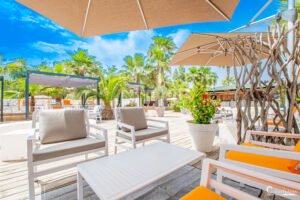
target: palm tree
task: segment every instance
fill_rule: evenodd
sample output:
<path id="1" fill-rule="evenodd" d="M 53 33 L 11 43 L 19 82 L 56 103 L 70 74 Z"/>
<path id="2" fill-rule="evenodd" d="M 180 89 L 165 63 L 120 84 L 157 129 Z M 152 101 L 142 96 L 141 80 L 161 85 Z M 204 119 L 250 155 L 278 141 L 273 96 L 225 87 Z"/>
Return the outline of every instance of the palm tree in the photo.
<path id="1" fill-rule="evenodd" d="M 89 55 L 87 50 L 79 49 L 75 52 L 70 54 L 71 58 L 72 58 L 71 61 L 67 61 L 58 63 L 55 64 L 54 69 L 57 73 L 65 72 L 81 76 L 90 76 L 99 77 L 102 75 L 101 64 L 95 60 L 95 57 Z M 80 91 L 82 90 L 81 97 L 82 102 L 81 102 L 83 106 L 85 106 L 87 99 L 92 96 L 95 96 L 93 91 L 89 89 L 77 89 L 75 92 L 75 96 L 76 96 L 80 95 Z"/>
<path id="2" fill-rule="evenodd" d="M 122 73 L 123 74 L 128 77 L 126 78 L 129 80 L 135 79 L 132 81 L 135 81 L 137 84 L 144 83 L 145 77 L 146 77 L 151 74 L 154 70 L 152 69 L 154 69 L 151 65 L 147 65 L 146 61 L 146 57 L 142 54 L 136 54 L 133 56 L 126 56 L 124 59 L 125 64 L 124 67 L 127 70 Z M 137 96 L 140 92 L 140 91 L 135 91 L 137 92 Z"/>
<path id="3" fill-rule="evenodd" d="M 0 53 L 0 75 L 3 76 L 5 75 L 5 68 L 3 62 L 3 57 Z"/>
<path id="4" fill-rule="evenodd" d="M 103 101 L 105 107 L 102 114 L 103 119 L 112 119 L 113 117 L 113 113 L 111 103 L 114 99 L 114 98 L 118 97 L 121 92 L 122 88 L 126 87 L 125 86 L 125 83 L 123 77 L 119 76 L 117 76 L 114 72 L 110 71 L 108 71 L 105 75 L 101 75 L 101 80 L 99 84 L 100 94 L 99 96 Z"/>
<path id="5" fill-rule="evenodd" d="M 172 97 L 176 97 L 176 98 L 180 99 L 183 94 L 187 91 L 188 87 L 188 83 L 182 80 L 178 79 L 179 80 L 175 80 L 170 84 L 169 85 L 170 92 Z"/>
<path id="6" fill-rule="evenodd" d="M 210 67 L 193 67 L 189 69 L 189 73 L 187 75 L 187 79 L 189 82 L 193 82 L 195 84 L 200 84 L 204 86 L 208 86 L 216 84 L 218 78 L 215 72 L 212 72 Z"/>
<path id="7" fill-rule="evenodd" d="M 136 54 L 133 56 L 126 56 L 124 59 L 125 64 L 124 67 L 126 70 L 126 74 L 127 74 L 134 77 L 136 83 L 140 83 L 143 76 L 147 75 L 147 73 L 149 73 L 146 68 L 145 58 L 146 57 L 141 54 Z"/>
<path id="8" fill-rule="evenodd" d="M 6 65 L 4 71 L 5 69 L 5 72 L 11 80 L 16 80 L 20 78 L 24 78 L 26 74 L 27 67 L 27 63 L 26 63 L 25 59 L 16 59 L 16 60 L 7 64 Z"/>
<path id="9" fill-rule="evenodd" d="M 160 86 L 165 85 L 164 75 L 164 71 L 169 71 L 169 64 L 172 54 L 173 56 L 173 51 L 176 47 L 171 38 L 169 37 L 164 37 L 158 36 L 160 37 L 154 37 L 153 40 L 153 45 L 152 43 L 148 52 L 150 62 L 155 66 L 156 66 L 157 72 L 157 86 Z"/>
<path id="10" fill-rule="evenodd" d="M 70 54 L 70 55 L 72 59 L 71 61 L 67 61 L 62 63 L 65 67 L 65 71 L 69 73 L 81 76 L 94 76 L 99 77 L 101 73 L 101 69 L 100 68 L 101 64 L 99 62 L 95 61 L 95 57 L 88 55 L 88 54 L 87 50 L 78 49 L 76 52 Z"/>
<path id="11" fill-rule="evenodd" d="M 226 78 L 229 78 L 230 76 L 230 67 L 228 66 L 221 66 L 219 67 L 226 70 Z"/>
<path id="12" fill-rule="evenodd" d="M 163 100 L 166 98 L 167 94 L 167 88 L 164 86 L 158 86 L 158 88 L 157 86 L 153 92 L 154 93 L 154 97 L 157 101 L 158 99 L 158 105 L 159 107 L 163 107 L 164 106 L 163 103 L 164 105 Z"/>
<path id="13" fill-rule="evenodd" d="M 227 77 L 222 81 L 222 85 L 225 86 L 231 86 L 235 85 L 235 80 L 231 77 Z"/>
<path id="14" fill-rule="evenodd" d="M 21 79 L 14 80 L 14 82 L 13 86 L 10 90 L 6 90 L 4 93 L 6 97 L 6 98 L 17 99 L 24 99 L 25 97 L 25 80 L 20 78 Z M 42 92 L 43 87 L 39 85 L 32 85 L 29 87 L 30 101 L 30 112 L 34 112 L 35 108 L 35 96 L 42 93 L 41 90 Z M 18 104 L 19 110 L 20 108 L 20 102 L 19 100 Z"/>
<path id="15" fill-rule="evenodd" d="M 183 66 L 179 66 L 178 68 L 174 70 L 173 76 L 173 80 L 180 80 L 185 81 L 186 77 L 186 72 L 184 67 Z"/>

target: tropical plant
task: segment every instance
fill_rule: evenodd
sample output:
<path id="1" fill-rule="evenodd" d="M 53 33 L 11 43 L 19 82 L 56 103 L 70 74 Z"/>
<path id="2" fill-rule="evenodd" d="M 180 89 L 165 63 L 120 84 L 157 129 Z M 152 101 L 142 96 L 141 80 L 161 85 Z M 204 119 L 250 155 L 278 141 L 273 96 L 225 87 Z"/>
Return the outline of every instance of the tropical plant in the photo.
<path id="1" fill-rule="evenodd" d="M 164 37 L 158 36 L 160 37 L 154 37 L 153 39 L 153 43 L 150 47 L 148 52 L 149 60 L 152 65 L 156 67 L 157 73 L 157 86 L 160 86 L 165 85 L 164 78 L 164 72 L 166 71 L 170 71 L 169 67 L 169 63 L 174 50 L 176 47 L 171 38 L 169 37 Z"/>
<path id="2" fill-rule="evenodd" d="M 114 99 L 118 97 L 125 85 L 124 79 L 122 77 L 118 76 L 113 72 L 115 71 L 108 71 L 105 75 L 101 75 L 101 80 L 99 84 L 100 94 L 99 96 L 101 100 L 102 99 L 105 106 L 103 113 L 103 119 L 112 119 L 113 115 L 113 113 L 111 103 Z"/>
<path id="3" fill-rule="evenodd" d="M 210 95 L 206 92 L 206 88 L 205 87 L 198 84 L 197 84 L 195 85 L 194 85 L 190 93 L 189 104 L 189 109 L 193 117 L 193 122 L 197 124 L 210 124 L 213 117 L 221 103 L 219 100 L 216 101 L 212 99 Z"/>
<path id="4" fill-rule="evenodd" d="M 93 97 L 97 97 L 97 91 L 95 89 L 85 88 L 87 87 L 83 87 L 75 89 L 74 93 L 76 98 L 80 98 L 81 100 L 81 104 L 84 109 L 86 106 L 86 104 L 88 99 Z"/>
<path id="5" fill-rule="evenodd" d="M 205 86 L 205 87 L 208 86 L 216 84 L 218 78 L 215 72 L 212 72 L 210 67 L 193 67 L 189 69 L 189 73 L 187 75 L 187 80 L 194 83 L 194 85 L 199 84 Z"/>
<path id="6" fill-rule="evenodd" d="M 164 105 L 163 100 L 166 98 L 167 94 L 167 88 L 163 86 L 158 86 L 160 87 L 155 88 L 154 92 L 153 90 L 154 96 L 154 97 L 157 101 L 158 99 L 158 105 L 159 107 L 163 107 Z"/>

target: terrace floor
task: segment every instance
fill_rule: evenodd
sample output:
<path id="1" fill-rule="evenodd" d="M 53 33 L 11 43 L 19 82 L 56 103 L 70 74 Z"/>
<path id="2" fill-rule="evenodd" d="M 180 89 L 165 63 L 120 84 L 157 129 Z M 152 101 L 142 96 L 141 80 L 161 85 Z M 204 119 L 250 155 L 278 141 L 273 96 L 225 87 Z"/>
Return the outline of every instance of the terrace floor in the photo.
<path id="1" fill-rule="evenodd" d="M 162 200 L 169 200 L 178 199 L 185 194 L 190 191 L 199 184 L 201 169 L 201 163 L 196 163 L 194 164 L 183 168 L 159 181 L 128 197 L 125 199 Z M 9 199 L 13 200 L 28 199 L 28 194 L 27 171 L 26 161 L 20 161 L 18 162 L 0 162 L 0 199 Z M 64 171 L 40 178 L 36 186 L 36 191 L 37 199 L 49 200 L 52 199 L 69 200 L 76 199 L 76 176 L 75 169 Z M 193 148 L 189 137 L 187 124 L 185 122 L 189 117 L 180 113 L 175 113 L 167 110 L 165 117 L 159 119 L 169 121 L 171 138 L 171 143 L 186 148 Z M 114 144 L 113 146 L 115 125 L 114 121 L 103 121 L 100 125 L 109 130 L 109 155 L 113 155 Z M 84 191 L 85 199 L 98 199 L 90 188 L 86 184 Z M 258 196 L 260 192 L 259 190 L 245 186 L 242 189 Z M 216 160 L 218 156 L 218 149 L 207 156 Z M 236 187 L 241 187 L 237 183 L 227 180 L 232 185 L 236 185 Z M 268 199 L 267 195 L 264 199 Z M 149 116 L 151 118 L 151 112 Z"/>

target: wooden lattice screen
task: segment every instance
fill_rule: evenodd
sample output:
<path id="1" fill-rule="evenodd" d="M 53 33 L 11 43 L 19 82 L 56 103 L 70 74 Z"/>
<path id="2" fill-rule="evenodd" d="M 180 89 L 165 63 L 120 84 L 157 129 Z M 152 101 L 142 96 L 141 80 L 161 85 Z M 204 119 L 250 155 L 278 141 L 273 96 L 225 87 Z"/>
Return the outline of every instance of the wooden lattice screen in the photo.
<path id="1" fill-rule="evenodd" d="M 237 126 L 238 130 L 238 143 L 244 141 L 245 130 L 255 130 L 289 132 L 299 132 L 294 114 L 295 110 L 299 111 L 299 107 L 296 102 L 297 92 L 297 81 L 299 78 L 299 55 L 300 51 L 299 44 L 299 39 L 296 35 L 292 51 L 287 50 L 287 36 L 288 32 L 299 28 L 299 23 L 296 23 L 293 29 L 286 31 L 284 25 L 280 28 L 278 27 L 263 34 L 255 34 L 250 37 L 239 37 L 228 42 L 234 52 L 232 58 L 236 66 L 234 68 L 234 74 L 236 81 Z M 287 68 L 291 69 L 291 73 L 288 72 Z"/>

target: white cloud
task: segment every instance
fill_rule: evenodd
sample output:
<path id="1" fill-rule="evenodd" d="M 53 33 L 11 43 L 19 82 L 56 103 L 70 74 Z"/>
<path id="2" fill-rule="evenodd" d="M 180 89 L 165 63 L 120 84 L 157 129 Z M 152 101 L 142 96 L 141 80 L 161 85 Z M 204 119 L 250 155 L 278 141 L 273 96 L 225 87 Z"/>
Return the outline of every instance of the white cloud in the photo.
<path id="1" fill-rule="evenodd" d="M 81 43 L 78 47 L 88 49 L 90 54 L 94 55 L 99 60 L 108 65 L 112 65 L 123 66 L 123 60 L 126 55 L 132 55 L 136 53 L 141 53 L 146 54 L 149 47 L 152 41 L 152 37 L 154 36 L 154 31 L 134 31 L 127 34 L 129 35 L 124 39 L 105 39 L 100 36 L 91 38 L 85 42 Z"/>
<path id="2" fill-rule="evenodd" d="M 132 55 L 136 53 L 141 53 L 146 54 L 149 47 L 152 41 L 152 37 L 154 36 L 154 31 L 135 31 L 128 33 L 127 37 L 123 39 L 106 39 L 101 36 L 94 37 L 83 40 L 71 40 L 66 44 L 53 44 L 41 41 L 35 43 L 30 46 L 36 50 L 41 51 L 45 53 L 53 53 L 60 54 L 57 56 L 61 58 L 63 57 L 67 58 L 69 52 L 77 50 L 78 48 L 87 49 L 90 55 L 95 56 L 97 60 L 101 61 L 103 64 L 110 65 L 122 66 L 124 57 L 128 55 Z"/>
<path id="3" fill-rule="evenodd" d="M 8 19 L 12 21 L 27 22 L 29 22 L 25 24 L 29 27 L 33 26 L 31 25 L 36 25 L 41 27 L 42 28 L 47 29 L 51 31 L 57 31 L 63 36 L 67 31 L 62 27 L 52 21 L 41 15 L 35 13 L 29 9 L 25 8 L 16 2 L 14 1 L 6 1 L 2 2 L 1 0 L 0 9 L 2 9 L 9 10 L 9 14 L 7 18 Z"/>
<path id="4" fill-rule="evenodd" d="M 169 34 L 168 36 L 172 38 L 174 42 L 178 49 L 179 48 L 180 48 L 183 43 L 184 43 L 190 34 L 190 31 L 185 29 L 181 29 L 177 31 L 177 32 Z"/>
<path id="5" fill-rule="evenodd" d="M 51 54 L 57 54 L 57 59 L 64 59 L 69 58 L 67 54 L 78 49 L 78 48 L 87 49 L 90 55 L 96 56 L 94 57 L 105 65 L 115 65 L 120 68 L 124 63 L 123 58 L 128 55 L 133 55 L 136 53 L 141 53 L 146 55 L 149 48 L 152 42 L 152 38 L 158 34 L 151 30 L 149 31 L 133 31 L 128 33 L 127 37 L 118 39 L 108 38 L 110 39 L 100 36 L 92 37 L 87 39 L 79 40 L 71 40 L 65 44 L 53 44 L 41 41 L 35 43 L 30 46 L 36 50 Z M 177 47 L 179 47 L 185 41 L 188 36 L 190 32 L 182 29 L 178 31 L 168 35 L 168 36 L 172 38 Z"/>
<path id="6" fill-rule="evenodd" d="M 37 50 L 41 51 L 45 53 L 51 53 L 62 54 L 66 54 L 67 51 L 72 50 L 69 48 L 68 50 L 68 46 L 59 44 L 54 44 L 48 43 L 41 41 L 39 41 L 33 44 L 32 45 L 33 48 Z"/>

